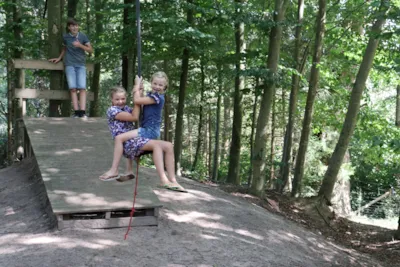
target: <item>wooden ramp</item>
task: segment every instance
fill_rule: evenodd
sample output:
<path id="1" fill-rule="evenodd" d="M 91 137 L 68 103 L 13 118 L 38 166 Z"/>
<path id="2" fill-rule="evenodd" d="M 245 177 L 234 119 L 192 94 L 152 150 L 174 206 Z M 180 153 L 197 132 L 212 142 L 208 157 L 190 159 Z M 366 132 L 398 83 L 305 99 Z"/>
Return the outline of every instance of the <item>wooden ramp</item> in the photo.
<path id="1" fill-rule="evenodd" d="M 113 141 L 108 130 L 106 119 L 100 118 L 90 118 L 86 120 L 71 118 L 29 118 L 25 117 L 24 122 L 32 149 L 37 161 L 53 211 L 57 217 L 59 230 L 66 227 L 103 228 L 126 227 L 129 223 L 129 218 L 133 200 L 134 180 L 121 183 L 116 181 L 104 182 L 97 178 L 112 165 Z M 132 226 L 158 225 L 158 215 L 159 209 L 162 205 L 147 182 L 149 178 L 141 175 L 139 169 L 139 181 L 138 192 Z M 122 158 L 121 166 L 125 166 L 126 159 Z M 125 169 L 120 169 L 121 174 Z"/>

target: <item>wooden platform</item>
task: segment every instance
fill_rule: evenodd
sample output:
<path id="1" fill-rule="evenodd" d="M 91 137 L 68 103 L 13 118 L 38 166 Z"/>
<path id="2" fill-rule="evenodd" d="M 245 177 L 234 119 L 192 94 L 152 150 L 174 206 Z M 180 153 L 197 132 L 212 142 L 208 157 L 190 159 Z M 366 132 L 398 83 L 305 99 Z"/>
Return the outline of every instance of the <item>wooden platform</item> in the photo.
<path id="1" fill-rule="evenodd" d="M 129 224 L 129 213 L 132 207 L 134 180 L 121 183 L 116 181 L 108 182 L 99 181 L 98 177 L 111 166 L 113 147 L 113 141 L 108 130 L 106 119 L 100 118 L 90 118 L 86 120 L 71 118 L 24 118 L 25 125 L 33 151 L 39 166 L 53 211 L 57 216 L 59 229 L 67 227 L 102 228 L 125 227 Z M 150 178 L 139 174 L 139 185 L 135 208 L 136 209 L 132 225 L 136 226 L 143 225 L 158 225 L 158 210 L 162 206 L 158 199 L 147 182 Z M 125 165 L 126 158 L 122 158 L 121 167 Z M 125 169 L 120 169 L 121 174 Z"/>

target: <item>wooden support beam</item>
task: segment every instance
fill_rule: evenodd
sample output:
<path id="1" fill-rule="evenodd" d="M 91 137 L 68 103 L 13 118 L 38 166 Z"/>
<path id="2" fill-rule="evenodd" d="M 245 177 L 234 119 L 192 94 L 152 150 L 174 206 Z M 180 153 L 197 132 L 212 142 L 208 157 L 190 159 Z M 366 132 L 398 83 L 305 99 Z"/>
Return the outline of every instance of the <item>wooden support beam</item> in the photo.
<path id="1" fill-rule="evenodd" d="M 15 69 L 33 69 L 54 70 L 59 70 L 63 71 L 64 67 L 63 62 L 60 62 L 56 64 L 54 63 L 49 62 L 46 60 L 35 60 L 17 59 L 13 59 L 13 65 Z M 88 72 L 93 72 L 94 68 L 94 64 L 92 63 L 86 63 L 86 67 Z"/>
<path id="2" fill-rule="evenodd" d="M 26 89 L 20 89 L 16 88 L 14 92 L 14 98 L 27 99 L 41 99 L 62 100 L 69 100 L 70 98 L 70 92 L 65 90 L 41 90 L 25 88 Z M 94 93 L 92 92 L 87 92 L 87 100 L 92 101 L 94 100 Z"/>

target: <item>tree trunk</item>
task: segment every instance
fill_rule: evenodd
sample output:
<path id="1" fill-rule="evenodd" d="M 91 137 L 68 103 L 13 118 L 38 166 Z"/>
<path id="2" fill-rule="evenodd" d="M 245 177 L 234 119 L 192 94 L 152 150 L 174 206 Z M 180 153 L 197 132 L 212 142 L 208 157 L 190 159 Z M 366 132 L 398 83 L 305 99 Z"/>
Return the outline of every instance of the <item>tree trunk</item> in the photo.
<path id="1" fill-rule="evenodd" d="M 280 174 L 283 184 L 286 184 L 289 178 L 290 169 L 291 165 L 290 162 L 292 146 L 293 136 L 293 131 L 295 115 L 296 110 L 300 78 L 298 74 L 292 74 L 292 86 L 290 96 L 289 105 L 289 109 L 288 122 L 285 135 L 283 153 L 281 166 L 281 174 Z M 301 35 L 302 28 L 304 8 L 304 0 L 298 0 L 298 24 L 296 27 L 295 39 L 294 58 L 294 68 L 299 72 L 301 72 L 300 67 L 301 67 L 300 62 Z M 292 197 L 297 193 L 292 190 Z"/>
<path id="2" fill-rule="evenodd" d="M 400 127 L 400 83 L 398 86 L 397 84 L 397 88 L 396 103 L 396 126 L 399 127 Z"/>
<path id="3" fill-rule="evenodd" d="M 215 142 L 213 160 L 212 180 L 217 182 L 218 178 L 219 161 L 220 147 L 219 136 L 220 128 L 221 106 L 221 100 L 223 87 L 222 76 L 222 71 L 221 64 L 217 64 L 218 78 L 218 85 L 217 106 L 216 114 L 215 133 Z"/>
<path id="4" fill-rule="evenodd" d="M 62 33 L 61 19 L 61 15 L 60 0 L 48 0 L 48 41 L 49 47 L 48 54 L 48 58 L 57 58 L 60 54 L 61 50 L 62 38 L 61 31 Z M 63 73 L 60 71 L 50 71 L 50 90 L 59 90 L 63 87 L 62 81 Z M 61 103 L 61 100 L 49 100 L 49 117 L 57 117 L 60 115 L 59 111 Z"/>
<path id="5" fill-rule="evenodd" d="M 183 122 L 184 104 L 186 92 L 187 81 L 189 66 L 189 48 L 185 47 L 183 51 L 181 72 L 179 90 L 179 96 L 176 121 L 175 134 L 174 149 L 176 173 L 179 177 L 181 174 L 181 158 L 182 144 L 183 126 Z M 187 11 L 187 22 L 188 26 L 191 26 L 193 22 L 193 10 L 191 6 Z M 193 0 L 187 0 L 188 5 L 191 5 L 193 3 Z"/>
<path id="6" fill-rule="evenodd" d="M 67 13 L 69 18 L 75 18 L 77 11 L 77 7 L 79 0 L 67 0 L 68 4 L 67 9 L 68 9 L 68 13 Z"/>
<path id="7" fill-rule="evenodd" d="M 212 178 L 212 160 L 213 156 L 212 149 L 212 130 L 213 132 L 212 125 L 212 115 L 211 108 L 209 105 L 208 112 L 208 150 L 207 148 L 208 154 L 208 173 L 211 180 Z"/>
<path id="8" fill-rule="evenodd" d="M 224 130 L 222 134 L 222 141 L 221 139 L 222 147 L 220 161 L 222 165 L 225 160 L 225 156 L 226 156 L 228 152 L 228 148 L 230 147 L 230 140 L 228 135 L 229 129 L 230 123 L 229 125 L 230 119 L 230 101 L 231 97 L 230 94 L 224 96 L 223 105 L 224 105 L 223 124 L 223 128 Z"/>
<path id="9" fill-rule="evenodd" d="M 250 155 L 253 155 L 254 147 L 254 137 L 256 124 L 257 116 L 256 114 L 257 110 L 258 98 L 259 92 L 258 94 L 259 86 L 259 78 L 257 77 L 255 82 L 254 95 L 254 100 L 252 114 L 252 122 L 250 138 Z M 252 168 L 252 164 L 250 164 L 248 180 L 247 184 L 249 188 L 252 182 L 252 174 L 253 176 Z"/>
<path id="10" fill-rule="evenodd" d="M 309 88 L 307 98 L 302 130 L 299 147 L 298 154 L 296 159 L 296 163 L 294 177 L 292 184 L 293 186 L 292 191 L 292 195 L 295 195 L 300 192 L 302 181 L 304 174 L 304 168 L 305 160 L 308 144 L 312 118 L 314 101 L 316 96 L 319 78 L 319 70 L 318 65 L 320 61 L 322 55 L 323 39 L 325 31 L 326 2 L 327 0 L 319 0 L 319 9 L 317 18 L 316 23 L 316 35 L 314 51 L 313 60 L 310 77 Z"/>
<path id="11" fill-rule="evenodd" d="M 99 105 L 100 105 L 99 101 L 100 81 L 101 63 L 100 61 L 101 51 L 99 47 L 94 51 L 94 62 L 95 60 L 91 89 L 94 95 L 94 99 L 90 107 L 90 115 L 93 117 L 100 117 Z M 96 33 L 95 37 L 96 43 L 99 42 L 100 37 L 103 32 L 103 16 L 104 0 L 95 0 L 94 5 L 95 13 Z"/>
<path id="12" fill-rule="evenodd" d="M 187 125 L 188 135 L 187 139 L 188 139 L 189 162 L 192 162 L 193 158 L 192 160 L 193 155 L 192 150 L 192 127 L 190 127 L 191 120 L 190 119 L 190 114 L 191 113 L 187 112 Z"/>
<path id="13" fill-rule="evenodd" d="M 90 1 L 88 0 L 86 0 L 86 32 L 88 36 L 91 36 L 91 29 L 90 25 L 91 20 L 90 13 Z"/>
<path id="14" fill-rule="evenodd" d="M 373 63 L 374 57 L 380 40 L 375 38 L 379 35 L 386 20 L 385 15 L 388 9 L 389 1 L 385 0 L 381 0 L 380 14 L 372 27 L 372 33 L 367 46 L 352 90 L 347 112 L 340 136 L 337 144 L 331 158 L 330 159 L 328 168 L 326 172 L 318 195 L 329 203 L 331 201 L 333 189 L 337 179 L 337 175 L 340 168 L 351 137 L 354 131 L 360 106 L 361 97 L 371 68 Z"/>
<path id="15" fill-rule="evenodd" d="M 254 152 L 252 156 L 253 181 L 251 185 L 250 192 L 258 196 L 262 195 L 265 183 L 265 177 L 264 173 L 265 169 L 265 161 L 268 127 L 268 123 L 275 84 L 275 77 L 279 60 L 280 50 L 280 45 L 282 33 L 282 27 L 280 23 L 283 21 L 288 0 L 275 0 L 274 25 L 271 30 L 269 38 L 269 43 L 267 67 L 269 71 L 269 76 L 266 83 L 262 97 L 257 123 L 256 135 L 254 145 Z"/>
<path id="16" fill-rule="evenodd" d="M 273 184 L 273 181 L 275 181 L 275 170 L 274 166 L 275 142 L 275 134 L 276 116 L 276 112 L 275 93 L 275 89 L 272 95 L 272 109 L 271 128 L 271 141 L 270 156 L 269 160 L 270 164 L 270 184 Z"/>
<path id="17" fill-rule="evenodd" d="M 165 94 L 165 101 L 163 110 L 164 114 L 164 140 L 170 142 L 172 142 L 172 122 L 171 118 L 172 110 L 171 104 L 172 100 L 170 95 L 169 94 Z M 163 68 L 164 72 L 168 73 L 168 65 L 169 65 L 167 60 L 164 60 L 163 64 Z"/>
<path id="18" fill-rule="evenodd" d="M 134 61 L 133 63 L 134 35 L 131 29 L 135 29 L 134 21 L 131 14 L 135 14 L 134 5 L 134 0 L 124 0 L 124 4 L 123 21 L 124 25 L 123 36 L 123 40 L 122 63 L 122 84 L 125 89 L 130 92 L 133 86 L 134 76 L 133 69 Z"/>
<path id="19" fill-rule="evenodd" d="M 242 107 L 242 91 L 245 85 L 244 77 L 242 76 L 241 72 L 244 68 L 244 61 L 241 57 L 245 50 L 244 31 L 244 21 L 235 22 L 235 31 L 236 53 L 236 60 L 235 67 L 236 71 L 235 82 L 234 105 L 233 123 L 232 130 L 232 139 L 230 153 L 228 174 L 227 181 L 229 183 L 240 185 L 240 155 L 241 141 L 242 119 L 243 114 Z M 237 17 L 240 17 L 242 12 L 242 7 L 241 7 L 245 0 L 235 0 L 235 2 Z"/>
<path id="20" fill-rule="evenodd" d="M 199 122 L 198 127 L 197 142 L 194 160 L 192 166 L 191 170 L 194 171 L 196 168 L 197 164 L 200 154 L 200 150 L 203 138 L 203 128 L 202 130 L 203 124 L 203 105 L 204 101 L 205 81 L 204 66 L 202 60 L 201 63 L 201 67 L 200 65 L 201 71 L 201 86 L 200 91 L 201 89 L 201 95 L 199 111 Z"/>

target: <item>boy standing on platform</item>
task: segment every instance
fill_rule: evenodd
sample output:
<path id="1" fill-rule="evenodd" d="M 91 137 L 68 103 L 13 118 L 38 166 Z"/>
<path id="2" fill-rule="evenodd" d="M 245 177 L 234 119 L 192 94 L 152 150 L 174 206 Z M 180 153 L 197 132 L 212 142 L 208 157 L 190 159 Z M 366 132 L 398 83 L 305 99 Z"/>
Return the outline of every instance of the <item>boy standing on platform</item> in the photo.
<path id="1" fill-rule="evenodd" d="M 70 90 L 74 113 L 73 117 L 76 118 L 80 117 L 85 119 L 86 117 L 86 56 L 85 52 L 92 53 L 93 49 L 88 38 L 84 33 L 80 32 L 78 22 L 72 18 L 67 19 L 67 27 L 70 32 L 63 35 L 63 48 L 59 57 L 57 58 L 49 59 L 50 62 L 57 63 L 62 60 L 65 54 L 64 62 L 66 78 Z M 78 100 L 77 91 L 79 91 L 79 106 L 78 104 Z"/>

